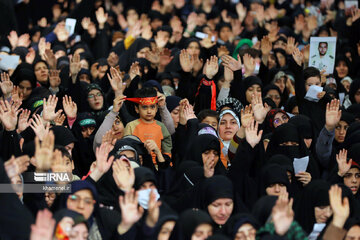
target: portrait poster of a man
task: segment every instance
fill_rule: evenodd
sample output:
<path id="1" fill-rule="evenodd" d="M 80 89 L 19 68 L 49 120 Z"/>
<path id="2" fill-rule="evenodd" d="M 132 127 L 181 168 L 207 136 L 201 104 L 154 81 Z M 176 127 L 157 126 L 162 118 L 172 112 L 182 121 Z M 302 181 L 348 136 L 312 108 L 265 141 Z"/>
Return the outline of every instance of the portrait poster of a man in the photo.
<path id="1" fill-rule="evenodd" d="M 326 75 L 327 74 L 332 74 L 334 69 L 335 56 L 336 48 L 336 37 L 311 37 L 310 42 L 310 53 L 309 66 L 317 67 L 320 71 L 325 70 Z"/>

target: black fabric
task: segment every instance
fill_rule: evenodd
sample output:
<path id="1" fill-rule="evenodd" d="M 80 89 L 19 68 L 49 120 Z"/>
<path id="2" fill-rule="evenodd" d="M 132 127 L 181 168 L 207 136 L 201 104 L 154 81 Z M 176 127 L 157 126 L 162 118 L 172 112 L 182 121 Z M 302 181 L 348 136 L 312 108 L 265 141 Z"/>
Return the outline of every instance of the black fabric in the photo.
<path id="1" fill-rule="evenodd" d="M 185 211 L 180 215 L 180 216 L 175 226 L 169 239 L 172 240 L 186 240 L 191 239 L 191 237 L 194 232 L 199 225 L 203 224 L 207 224 L 211 225 L 211 219 L 209 215 L 205 212 L 201 210 L 196 210 L 190 209 Z"/>
<path id="2" fill-rule="evenodd" d="M 312 180 L 304 189 L 300 198 L 296 201 L 294 206 L 295 212 L 295 218 L 298 223 L 302 226 L 303 230 L 309 234 L 312 230 L 315 223 L 316 223 L 314 209 L 315 207 L 324 206 L 329 206 L 329 196 L 328 192 L 330 188 L 330 184 L 323 180 Z"/>
<path id="3" fill-rule="evenodd" d="M 260 224 L 262 226 L 267 222 L 269 218 L 272 211 L 272 209 L 276 202 L 277 198 L 276 196 L 264 196 L 260 198 L 255 204 L 252 211 L 252 214 Z"/>

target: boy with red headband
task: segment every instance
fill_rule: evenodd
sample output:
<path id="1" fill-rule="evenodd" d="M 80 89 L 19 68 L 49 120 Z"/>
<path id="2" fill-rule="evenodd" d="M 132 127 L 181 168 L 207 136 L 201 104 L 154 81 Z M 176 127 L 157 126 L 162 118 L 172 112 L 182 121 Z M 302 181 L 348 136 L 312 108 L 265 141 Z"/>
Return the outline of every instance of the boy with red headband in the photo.
<path id="1" fill-rule="evenodd" d="M 126 125 L 124 135 L 134 135 L 140 138 L 140 139 L 144 144 L 146 148 L 152 156 L 154 165 L 162 168 L 166 168 L 170 162 L 171 156 L 172 143 L 171 136 L 164 124 L 154 119 L 158 109 L 157 103 L 158 103 L 157 91 L 152 88 L 144 88 L 137 90 L 135 98 L 129 98 L 125 99 L 136 103 L 135 110 L 139 114 L 140 118 L 131 122 Z"/>

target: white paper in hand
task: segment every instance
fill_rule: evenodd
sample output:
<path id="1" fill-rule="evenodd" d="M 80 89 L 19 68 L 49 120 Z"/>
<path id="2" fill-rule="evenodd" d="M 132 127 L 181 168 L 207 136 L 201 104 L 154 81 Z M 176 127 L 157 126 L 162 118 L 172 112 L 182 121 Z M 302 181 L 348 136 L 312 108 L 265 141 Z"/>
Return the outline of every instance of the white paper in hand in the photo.
<path id="1" fill-rule="evenodd" d="M 311 85 L 308 90 L 305 97 L 304 98 L 310 101 L 314 102 L 318 102 L 320 100 L 317 96 L 317 94 L 323 91 L 323 87 L 322 87 L 315 85 Z"/>
<path id="2" fill-rule="evenodd" d="M 302 158 L 294 158 L 293 164 L 295 173 L 296 174 L 300 172 L 306 172 L 307 167 L 309 162 L 309 156 L 306 156 Z"/>
<path id="3" fill-rule="evenodd" d="M 308 237 L 309 240 L 316 240 L 324 228 L 325 228 L 326 224 L 324 223 L 315 223 L 313 229 L 313 230 Z"/>
<path id="4" fill-rule="evenodd" d="M 74 34 L 76 23 L 76 19 L 68 18 L 66 18 L 65 25 L 66 30 L 69 32 L 69 36 L 72 36 Z"/>
<path id="5" fill-rule="evenodd" d="M 17 55 L 0 55 L 0 69 L 6 71 L 10 69 L 16 69 L 19 63 L 19 56 Z"/>

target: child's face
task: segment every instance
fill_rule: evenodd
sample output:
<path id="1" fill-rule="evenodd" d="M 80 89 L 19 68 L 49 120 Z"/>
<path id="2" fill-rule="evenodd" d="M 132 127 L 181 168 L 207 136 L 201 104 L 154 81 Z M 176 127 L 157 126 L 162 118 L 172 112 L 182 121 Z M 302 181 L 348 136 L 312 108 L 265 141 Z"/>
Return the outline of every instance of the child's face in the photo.
<path id="1" fill-rule="evenodd" d="M 202 123 L 205 123 L 215 128 L 216 131 L 218 126 L 218 121 L 216 117 L 208 116 L 207 117 L 203 119 Z"/>
<path id="2" fill-rule="evenodd" d="M 136 109 L 142 120 L 150 122 L 153 121 L 157 112 L 157 108 L 158 109 L 156 104 L 151 104 L 153 105 L 138 105 L 138 107 Z"/>
<path id="3" fill-rule="evenodd" d="M 311 77 L 307 79 L 305 84 L 306 92 L 307 92 L 310 87 L 310 86 L 314 85 L 319 86 L 321 86 L 321 82 L 319 77 L 315 76 L 316 77 Z"/>

